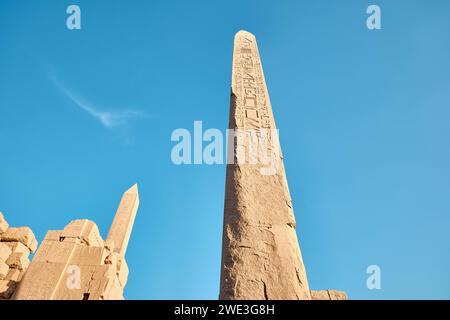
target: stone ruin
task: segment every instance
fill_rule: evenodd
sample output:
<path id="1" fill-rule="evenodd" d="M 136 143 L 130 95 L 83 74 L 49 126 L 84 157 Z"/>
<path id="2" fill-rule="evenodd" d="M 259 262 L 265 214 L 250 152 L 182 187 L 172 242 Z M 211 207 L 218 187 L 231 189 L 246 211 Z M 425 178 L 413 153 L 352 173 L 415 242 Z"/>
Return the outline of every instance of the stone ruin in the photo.
<path id="1" fill-rule="evenodd" d="M 89 220 L 76 220 L 71 222 L 62 230 L 54 230 L 48 231 L 42 243 L 36 252 L 30 265 L 29 254 L 35 251 L 37 247 L 37 242 L 33 233 L 28 227 L 10 228 L 3 215 L 0 213 L 0 299 L 33 300 L 117 300 L 124 299 L 123 291 L 127 281 L 129 270 L 125 259 L 125 255 L 139 204 L 139 198 L 137 184 L 126 192 L 123 196 L 106 240 L 103 240 L 96 224 Z"/>

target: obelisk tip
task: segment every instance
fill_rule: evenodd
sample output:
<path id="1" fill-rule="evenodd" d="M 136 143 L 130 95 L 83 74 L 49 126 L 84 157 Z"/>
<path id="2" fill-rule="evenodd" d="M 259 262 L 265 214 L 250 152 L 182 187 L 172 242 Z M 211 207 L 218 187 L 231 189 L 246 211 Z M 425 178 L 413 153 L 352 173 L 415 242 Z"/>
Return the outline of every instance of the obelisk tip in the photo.
<path id="1" fill-rule="evenodd" d="M 239 36 L 250 36 L 254 38 L 256 37 L 251 33 L 245 30 L 242 29 L 240 30 L 235 34 L 235 38 Z"/>
<path id="2" fill-rule="evenodd" d="M 124 193 L 131 194 L 138 194 L 138 185 L 137 183 L 135 184 Z"/>

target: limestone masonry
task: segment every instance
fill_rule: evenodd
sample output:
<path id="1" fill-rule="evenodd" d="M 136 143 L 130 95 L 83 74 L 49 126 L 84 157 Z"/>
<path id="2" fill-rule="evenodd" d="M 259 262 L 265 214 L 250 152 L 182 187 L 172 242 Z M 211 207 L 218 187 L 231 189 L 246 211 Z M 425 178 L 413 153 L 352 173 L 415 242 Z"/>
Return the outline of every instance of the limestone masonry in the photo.
<path id="1" fill-rule="evenodd" d="M 0 297 L 4 299 L 49 300 L 84 300 L 123 299 L 123 290 L 126 284 L 128 275 L 128 268 L 125 258 L 125 254 L 136 214 L 139 206 L 139 198 L 137 185 L 133 185 L 123 196 L 106 241 L 103 240 L 95 223 L 88 220 L 76 220 L 71 222 L 62 230 L 56 230 L 48 231 L 42 243 L 36 253 L 31 264 L 28 260 L 28 254 L 36 249 L 37 243 L 32 232 L 29 228 L 9 228 L 2 215 L 0 222 L 1 241 L 0 278 Z"/>
<path id="2" fill-rule="evenodd" d="M 9 226 L 2 213 L 0 211 L 0 300 L 5 299 L 10 299 L 14 293 L 18 284 L 22 279 L 30 264 L 29 258 L 29 254 L 35 251 L 38 244 L 34 235 L 30 228 L 26 227 L 14 228 Z"/>

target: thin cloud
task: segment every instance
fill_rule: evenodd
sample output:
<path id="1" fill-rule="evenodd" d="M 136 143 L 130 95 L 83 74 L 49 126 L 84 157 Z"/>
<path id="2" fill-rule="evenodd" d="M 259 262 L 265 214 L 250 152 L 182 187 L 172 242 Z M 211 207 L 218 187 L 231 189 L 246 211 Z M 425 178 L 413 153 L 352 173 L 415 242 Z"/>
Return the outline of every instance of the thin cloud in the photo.
<path id="1" fill-rule="evenodd" d="M 106 111 L 100 110 L 85 100 L 77 94 L 69 89 L 64 85 L 55 77 L 51 77 L 54 84 L 73 102 L 82 110 L 86 112 L 101 123 L 105 127 L 109 129 L 119 126 L 127 124 L 131 120 L 139 118 L 144 118 L 148 116 L 144 112 L 137 110 L 131 110 L 127 109 L 110 111 Z"/>

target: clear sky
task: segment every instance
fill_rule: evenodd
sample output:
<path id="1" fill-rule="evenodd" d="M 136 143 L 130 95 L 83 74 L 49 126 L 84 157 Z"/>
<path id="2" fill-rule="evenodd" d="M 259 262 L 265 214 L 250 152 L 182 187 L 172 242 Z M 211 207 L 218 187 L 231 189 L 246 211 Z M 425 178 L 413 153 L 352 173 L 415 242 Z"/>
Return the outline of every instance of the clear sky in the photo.
<path id="1" fill-rule="evenodd" d="M 233 36 L 241 28 L 256 34 L 281 141 L 303 257 L 312 289 L 344 289 L 352 299 L 450 298 L 450 2 L 446 0 L 346 1 L 146 1 L 104 0 L 41 1 L 1 0 L 0 5 L 0 207 L 12 226 L 29 225 L 41 242 L 48 229 L 61 229 L 72 219 L 86 218 L 96 221 L 105 238 L 121 196 L 135 181 L 139 185 L 141 203 L 127 254 L 130 274 L 124 296 L 130 299 L 214 299 L 218 298 L 225 175 L 225 165 L 175 166 L 171 160 L 171 132 L 179 127 L 192 130 L 194 120 L 203 120 L 203 127 L 225 129 L 228 122 Z M 66 29 L 66 7 L 72 3 L 81 6 L 82 30 Z M 368 4 L 378 4 L 382 11 L 382 29 L 369 31 L 366 26 Z M 366 267 L 377 264 L 381 269 L 382 290 L 366 289 Z"/>

